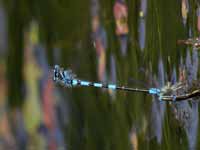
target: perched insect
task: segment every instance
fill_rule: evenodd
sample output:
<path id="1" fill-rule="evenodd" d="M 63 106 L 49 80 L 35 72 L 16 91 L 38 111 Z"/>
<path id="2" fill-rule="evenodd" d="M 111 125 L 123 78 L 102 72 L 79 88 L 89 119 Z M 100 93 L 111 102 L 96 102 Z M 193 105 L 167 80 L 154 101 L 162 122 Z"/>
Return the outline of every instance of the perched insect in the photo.
<path id="1" fill-rule="evenodd" d="M 161 89 L 155 88 L 143 89 L 133 88 L 122 86 L 118 86 L 114 84 L 108 84 L 93 82 L 77 79 L 75 74 L 73 74 L 71 70 L 65 70 L 57 65 L 55 65 L 54 70 L 54 74 L 53 79 L 55 82 L 60 84 L 66 87 L 85 86 L 89 87 L 104 88 L 112 90 L 118 90 L 136 92 L 142 92 L 148 94 L 157 96 L 160 101 L 179 101 L 186 100 L 191 98 L 200 96 L 200 89 L 197 89 L 189 93 L 186 93 L 182 95 L 178 95 L 168 94 L 170 90 L 172 91 L 176 91 L 176 90 L 181 88 L 182 86 L 182 84 L 177 83 L 177 85 L 170 86 L 164 87 Z"/>

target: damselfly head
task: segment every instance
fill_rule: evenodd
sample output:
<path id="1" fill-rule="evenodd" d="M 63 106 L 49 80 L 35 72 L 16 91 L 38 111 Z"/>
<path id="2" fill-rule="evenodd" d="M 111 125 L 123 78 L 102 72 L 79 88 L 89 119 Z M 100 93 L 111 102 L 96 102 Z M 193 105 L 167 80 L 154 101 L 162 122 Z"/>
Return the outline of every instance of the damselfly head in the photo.
<path id="1" fill-rule="evenodd" d="M 53 80 L 56 82 L 65 82 L 63 81 L 68 80 L 68 77 L 66 76 L 68 76 L 65 70 L 58 65 L 55 65 L 54 68 L 54 73 Z"/>
<path id="2" fill-rule="evenodd" d="M 72 81 L 76 76 L 77 75 L 73 74 L 71 70 L 65 70 L 58 65 L 55 65 L 54 68 L 54 74 L 53 79 L 54 81 L 63 85 L 67 87 L 71 87 Z"/>

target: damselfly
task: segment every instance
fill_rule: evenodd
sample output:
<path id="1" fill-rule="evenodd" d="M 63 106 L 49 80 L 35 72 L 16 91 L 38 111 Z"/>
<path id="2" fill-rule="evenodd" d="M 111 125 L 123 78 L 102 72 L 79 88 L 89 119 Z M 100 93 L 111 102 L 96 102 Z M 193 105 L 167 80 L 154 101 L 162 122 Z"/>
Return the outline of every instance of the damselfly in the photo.
<path id="1" fill-rule="evenodd" d="M 113 90 L 118 90 L 136 92 L 141 92 L 152 95 L 157 96 L 159 100 L 164 101 L 179 101 L 186 100 L 191 98 L 200 96 L 200 89 L 195 90 L 189 93 L 188 93 L 181 95 L 167 95 L 166 88 L 161 89 L 155 88 L 143 89 L 126 87 L 124 86 L 118 86 L 114 84 L 109 84 L 94 82 L 87 81 L 78 79 L 75 74 L 73 74 L 71 70 L 65 70 L 57 65 L 55 65 L 54 69 L 54 73 L 53 80 L 57 83 L 62 85 L 65 87 L 72 87 L 81 86 L 90 87 L 103 88 Z M 180 85 L 179 85 L 174 88 L 174 86 L 172 86 L 167 89 L 172 89 L 170 90 L 176 89 L 176 90 L 180 88 Z"/>

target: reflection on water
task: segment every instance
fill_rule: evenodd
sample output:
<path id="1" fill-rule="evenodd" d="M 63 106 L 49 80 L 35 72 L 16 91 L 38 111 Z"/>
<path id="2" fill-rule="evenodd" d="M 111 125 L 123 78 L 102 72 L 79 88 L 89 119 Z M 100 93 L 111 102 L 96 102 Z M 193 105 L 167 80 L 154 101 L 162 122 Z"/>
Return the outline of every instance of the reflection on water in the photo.
<path id="1" fill-rule="evenodd" d="M 177 75 L 175 67 L 174 66 L 171 79 L 171 83 L 172 85 L 176 84 L 177 80 Z"/>
<path id="2" fill-rule="evenodd" d="M 181 10 L 183 22 L 184 25 L 186 25 L 188 16 L 189 8 L 189 4 L 188 0 L 182 0 L 181 6 Z"/>
<path id="3" fill-rule="evenodd" d="M 196 146 L 198 126 L 198 101 L 195 100 L 190 103 L 188 101 L 180 102 L 182 103 L 175 102 L 177 103 L 172 104 L 173 111 L 175 115 L 175 117 L 179 122 L 181 126 L 185 129 L 188 138 L 189 144 L 189 148 L 191 149 L 195 149 Z M 192 57 L 191 57 L 189 49 L 188 48 L 186 59 L 186 76 L 189 86 L 191 86 L 192 82 L 197 79 L 198 61 L 198 57 L 197 52 L 193 50 L 192 53 L 193 53 Z"/>
<path id="4" fill-rule="evenodd" d="M 146 36 L 145 38 L 146 30 L 146 21 L 145 17 L 146 19 L 147 5 L 147 0 L 141 0 L 141 4 L 139 5 L 141 5 L 139 15 L 139 30 L 138 28 L 139 36 L 139 44 L 142 51 L 145 47 L 145 40 Z"/>
<path id="5" fill-rule="evenodd" d="M 191 103 L 187 101 L 179 102 L 175 102 L 171 103 L 170 108 L 173 113 L 173 117 L 178 121 L 180 126 L 185 130 L 188 140 L 190 149 L 195 149 L 196 145 L 198 129 L 198 102 L 195 98 L 195 100 L 191 102 Z M 151 122 L 150 126 L 152 131 L 150 136 L 151 138 L 156 137 L 158 143 L 161 144 L 162 141 L 163 123 L 166 107 L 166 103 L 164 102 L 160 102 L 153 97 L 153 101 L 151 111 Z M 191 86 L 193 81 L 197 79 L 199 62 L 198 61 L 198 53 L 196 49 L 192 49 L 192 57 L 190 53 L 190 49 L 187 49 L 187 54 L 185 62 L 185 65 L 182 62 L 179 67 L 180 69 L 179 79 L 182 80 L 187 80 L 188 84 L 188 86 Z M 158 83 L 156 84 L 160 87 L 163 87 L 166 83 L 165 78 L 165 72 L 162 59 L 159 59 L 159 61 L 158 70 L 159 70 L 157 79 Z M 175 84 L 178 82 L 177 79 L 176 70 L 174 66 L 173 69 L 171 79 L 171 84 Z M 178 93 L 180 94 L 184 94 L 184 90 L 183 93 Z M 186 69 L 186 71 L 181 71 L 185 69 Z M 186 66 L 184 69 L 183 65 L 184 66 Z"/>
<path id="6" fill-rule="evenodd" d="M 192 55 L 191 57 L 190 52 L 188 48 L 186 59 L 186 68 L 188 77 L 188 81 L 190 85 L 194 79 L 195 80 L 197 79 L 198 67 L 199 62 L 198 61 L 198 54 L 196 50 L 194 49 L 193 48 Z"/>
<path id="7" fill-rule="evenodd" d="M 92 0 L 91 13 L 92 19 L 92 37 L 95 49 L 96 49 L 96 53 L 97 57 L 98 65 L 97 69 L 98 73 L 98 79 L 101 81 L 105 81 L 106 79 L 106 55 L 107 41 L 107 37 L 106 32 L 104 28 L 101 24 L 101 19 L 99 14 L 100 8 L 98 0 Z"/>
<path id="8" fill-rule="evenodd" d="M 145 34 L 146 30 L 145 21 L 142 17 L 142 19 L 140 19 L 139 28 L 139 42 L 141 50 L 143 50 L 145 47 L 145 37 L 146 39 Z"/>
<path id="9" fill-rule="evenodd" d="M 193 69 L 192 67 L 193 76 L 193 80 L 196 80 L 198 75 L 199 63 L 199 56 L 198 52 L 196 48 L 193 48 L 192 55 L 192 60 L 193 64 L 192 62 Z"/>
<path id="10" fill-rule="evenodd" d="M 127 49 L 128 33 L 129 33 L 128 22 L 128 8 L 126 4 L 125 0 L 116 0 L 114 5 L 113 7 L 113 11 L 115 19 L 116 28 L 115 31 L 116 29 L 116 34 L 118 37 L 120 45 L 120 48 L 122 56 L 125 56 L 127 52 L 126 53 Z"/>
<path id="11" fill-rule="evenodd" d="M 125 149 L 170 149 L 187 148 L 192 149 L 199 148 L 198 138 L 199 134 L 198 125 L 199 119 L 198 98 L 189 101 L 167 103 L 159 101 L 158 97 L 152 97 L 144 94 L 119 91 L 99 92 L 99 89 L 85 88 L 79 88 L 68 89 L 55 86 L 51 79 L 52 74 L 49 62 L 59 63 L 59 65 L 73 68 L 75 66 L 81 78 L 84 74 L 88 80 L 99 80 L 99 81 L 144 88 L 154 87 L 161 88 L 168 84 L 175 85 L 181 82 L 186 82 L 187 86 L 179 90 L 179 94 L 184 94 L 191 84 L 199 78 L 199 50 L 188 45 L 176 45 L 177 41 L 183 39 L 198 37 L 200 29 L 199 5 L 195 2 L 186 0 L 176 1 L 172 0 L 166 1 L 149 1 L 145 0 L 137 1 L 118 0 L 110 1 L 105 0 L 71 1 L 56 1 L 52 0 L 39 3 L 32 7 L 25 9 L 19 9 L 22 17 L 23 30 L 18 31 L 18 24 L 14 24 L 17 29 L 9 25 L 9 30 L 14 31 L 11 35 L 19 32 L 23 37 L 24 52 L 22 74 L 23 82 L 20 87 L 14 82 L 10 88 L 7 84 L 7 77 L 12 78 L 6 72 L 8 66 L 13 79 L 17 79 L 15 74 L 19 68 L 14 67 L 7 63 L 6 57 L 0 61 L 0 149 L 48 149 L 52 150 L 63 149 L 84 149 L 88 150 L 99 149 L 113 149 L 118 150 Z M 11 108 L 7 106 L 9 89 L 22 92 L 23 97 L 20 97 L 22 107 Z M 4 12 L 0 6 L 0 54 L 6 55 L 3 43 L 10 42 L 11 38 L 6 42 Z M 9 56 L 13 62 L 18 58 L 18 48 L 8 51 Z M 26 15 L 35 14 L 34 16 L 22 16 L 26 11 Z M 128 83 L 130 78 L 135 82 Z M 128 43 L 130 36 L 133 40 Z M 48 9 L 43 8 L 45 3 Z M 28 9 L 36 11 L 33 13 Z M 116 100 L 111 102 L 110 99 Z"/>
<path id="12" fill-rule="evenodd" d="M 198 7 L 196 12 L 197 14 L 196 13 L 197 17 L 197 28 L 199 33 L 200 31 L 200 5 L 198 3 Z"/>
<path id="13" fill-rule="evenodd" d="M 161 144 L 162 136 L 163 121 L 164 117 L 165 109 L 166 105 L 165 102 L 159 102 L 157 98 L 153 97 L 153 103 L 151 107 L 151 120 L 152 124 L 151 125 L 152 131 L 152 135 L 149 136 L 154 137 L 156 137 L 158 143 Z M 155 83 L 159 86 L 157 87 L 160 88 L 164 86 L 165 82 L 165 78 L 164 73 L 165 75 L 164 67 L 162 59 L 159 59 L 158 70 L 158 75 L 157 82 L 159 83 Z"/>
<path id="14" fill-rule="evenodd" d="M 1 60 L 4 55 L 5 57 L 5 54 L 7 46 L 7 34 L 6 30 L 7 32 L 6 24 L 7 26 L 6 21 L 6 16 L 4 8 L 0 5 L 0 56 L 1 56 L 0 58 Z"/>
<path id="15" fill-rule="evenodd" d="M 115 84 L 117 83 L 117 79 L 116 68 L 116 63 L 115 58 L 113 54 L 111 54 L 110 59 L 110 78 L 109 82 Z M 109 90 L 110 96 L 111 94 L 112 99 L 115 99 L 116 97 L 116 92 L 113 90 Z"/>
<path id="16" fill-rule="evenodd" d="M 191 108 L 190 113 L 190 120 L 187 127 L 186 128 L 186 132 L 188 137 L 189 143 L 189 145 L 190 149 L 194 149 L 196 146 L 198 126 L 198 113 L 199 115 L 198 106 L 198 101 L 193 101 L 190 107 L 189 105 L 188 107 Z M 191 69 L 187 71 L 192 75 L 187 77 L 193 79 L 191 80 L 195 80 L 197 79 L 198 67 L 199 62 L 198 61 L 198 55 L 197 50 L 194 49 L 192 52 L 193 52 L 192 56 L 191 61 L 187 60 L 191 57 L 188 56 L 186 59 L 186 63 L 190 63 L 191 67 L 188 66 L 188 69 Z M 189 82 L 194 82 L 190 80 L 189 80 Z M 187 55 L 190 55 L 189 52 Z"/>
<path id="17" fill-rule="evenodd" d="M 135 129 L 132 129 L 130 136 L 130 140 L 132 145 L 132 150 L 138 150 L 138 139 L 137 134 Z"/>
<path id="18" fill-rule="evenodd" d="M 151 135 L 149 136 L 154 137 L 156 137 L 158 143 L 161 144 L 162 138 L 162 134 L 163 122 L 165 110 L 165 103 L 163 102 L 159 102 L 157 98 L 156 100 L 154 96 L 153 100 L 152 109 L 151 111 L 152 115 L 151 120 L 152 124 L 151 125 L 152 130 L 153 130 Z"/>
<path id="19" fill-rule="evenodd" d="M 12 130 L 12 126 L 9 121 L 9 117 L 8 113 L 9 109 L 7 105 L 7 88 L 6 71 L 6 64 L 1 62 L 0 67 L 0 101 L 0 148 L 5 149 L 15 149 L 16 145 L 16 142 L 13 135 Z"/>

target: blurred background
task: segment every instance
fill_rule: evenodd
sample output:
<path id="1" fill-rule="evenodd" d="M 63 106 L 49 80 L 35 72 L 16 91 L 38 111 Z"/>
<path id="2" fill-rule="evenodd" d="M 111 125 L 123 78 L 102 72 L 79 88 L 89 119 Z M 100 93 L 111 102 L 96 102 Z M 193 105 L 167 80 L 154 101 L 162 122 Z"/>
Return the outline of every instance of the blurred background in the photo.
<path id="1" fill-rule="evenodd" d="M 199 53 L 196 49 L 182 45 L 177 45 L 177 40 L 198 37 L 200 32 L 200 6 L 198 0 L 171 0 L 165 1 L 155 0 L 37 0 L 0 0 L 0 149 L 15 150 L 109 150 L 168 149 L 198 149 L 200 145 L 200 132 L 198 124 L 199 112 L 198 101 L 175 103 L 160 102 L 157 98 L 139 93 L 117 92 L 91 88 L 64 88 L 54 84 L 52 80 L 52 70 L 54 65 L 58 64 L 65 68 L 71 68 L 81 79 L 113 83 L 141 88 L 156 87 L 161 88 L 170 82 L 174 84 L 183 79 L 183 71 L 188 72 L 188 80 L 195 80 L 199 78 L 198 64 Z"/>

